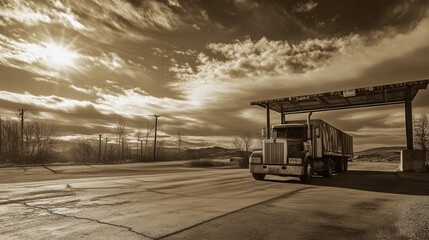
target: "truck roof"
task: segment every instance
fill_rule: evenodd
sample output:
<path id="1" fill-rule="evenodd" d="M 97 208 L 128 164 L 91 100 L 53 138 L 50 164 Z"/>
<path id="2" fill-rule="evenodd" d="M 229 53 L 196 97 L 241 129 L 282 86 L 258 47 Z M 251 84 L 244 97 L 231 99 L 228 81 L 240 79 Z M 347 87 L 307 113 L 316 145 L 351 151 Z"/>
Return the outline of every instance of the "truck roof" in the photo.
<path id="1" fill-rule="evenodd" d="M 303 127 L 307 125 L 304 123 L 287 123 L 285 124 L 276 124 L 271 127 L 274 128 L 281 128 L 296 127 Z"/>
<path id="2" fill-rule="evenodd" d="M 298 127 L 299 126 L 305 125 L 307 124 L 307 120 L 294 120 L 290 121 L 286 121 L 286 123 L 282 124 L 275 124 L 271 126 L 274 128 L 280 128 L 295 125 Z M 321 119 L 311 119 L 310 122 L 312 124 L 316 123 L 314 122 L 320 123 L 318 122 L 323 122 L 328 123 Z"/>
<path id="3" fill-rule="evenodd" d="M 307 124 L 307 120 L 294 120 L 290 121 L 286 121 L 286 123 L 284 124 L 276 124 L 272 125 L 272 128 L 284 128 L 294 126 L 298 127 L 300 126 L 304 126 Z M 310 122 L 312 125 L 316 125 L 320 126 L 322 122 L 330 126 L 347 135 L 345 132 L 333 126 L 325 121 L 321 119 L 311 119 Z"/>

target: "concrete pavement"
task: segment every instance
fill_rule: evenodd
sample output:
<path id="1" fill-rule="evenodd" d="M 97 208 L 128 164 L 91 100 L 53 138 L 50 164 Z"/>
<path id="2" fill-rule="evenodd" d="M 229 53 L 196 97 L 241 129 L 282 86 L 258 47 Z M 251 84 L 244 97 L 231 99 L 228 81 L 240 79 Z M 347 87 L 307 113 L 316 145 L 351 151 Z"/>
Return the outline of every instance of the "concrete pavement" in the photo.
<path id="1" fill-rule="evenodd" d="M 126 176 L 143 174 L 164 173 L 173 172 L 180 172 L 195 171 L 194 169 L 184 168 L 179 168 L 183 163 L 185 161 L 174 161 L 170 162 L 160 162 L 138 163 L 116 164 L 75 165 L 48 165 L 47 167 L 35 166 L 4 167 L 0 168 L 0 183 L 13 183 L 35 181 L 45 181 L 70 178 L 68 179 L 77 178 L 102 177 L 111 176 Z"/>
<path id="2" fill-rule="evenodd" d="M 429 212 L 429 186 L 425 183 L 399 179 L 392 165 L 380 165 L 377 172 L 371 163 L 351 163 L 351 172 L 327 178 L 315 177 L 311 185 L 300 184 L 295 178 L 268 177 L 266 181 L 254 181 L 246 169 L 188 169 L 173 165 L 165 166 L 123 165 L 116 172 L 109 166 L 102 170 L 96 167 L 84 173 L 80 167 L 57 169 L 59 173 L 49 180 L 48 174 L 22 174 L 19 183 L 0 183 L 0 239 L 286 239 L 429 239 Z"/>
<path id="3" fill-rule="evenodd" d="M 398 171 L 397 174 L 398 177 L 402 179 L 404 179 L 416 181 L 429 182 L 429 173 L 422 173 L 404 172 Z"/>

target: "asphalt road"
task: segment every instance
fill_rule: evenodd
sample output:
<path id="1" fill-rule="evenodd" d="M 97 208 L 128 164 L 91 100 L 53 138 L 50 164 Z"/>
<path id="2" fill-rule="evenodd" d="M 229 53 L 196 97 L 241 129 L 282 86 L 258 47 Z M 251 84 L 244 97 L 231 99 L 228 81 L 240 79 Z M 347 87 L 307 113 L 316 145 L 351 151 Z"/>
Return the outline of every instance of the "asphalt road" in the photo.
<path id="1" fill-rule="evenodd" d="M 352 163 L 350 172 L 327 178 L 315 177 L 311 185 L 302 185 L 295 178 L 268 177 L 266 181 L 254 181 L 246 169 L 195 169 L 183 168 L 173 163 L 157 164 L 137 164 L 94 166 L 73 166 L 51 167 L 57 174 L 42 168 L 0 168 L 0 239 L 429 239 L 429 183 L 398 179 L 393 164 Z"/>

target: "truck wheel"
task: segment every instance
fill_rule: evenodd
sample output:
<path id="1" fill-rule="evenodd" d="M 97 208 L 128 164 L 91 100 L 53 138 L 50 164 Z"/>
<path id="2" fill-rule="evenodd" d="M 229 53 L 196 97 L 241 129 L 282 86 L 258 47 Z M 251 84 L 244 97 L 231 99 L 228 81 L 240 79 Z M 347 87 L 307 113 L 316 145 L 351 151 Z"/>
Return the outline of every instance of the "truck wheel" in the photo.
<path id="1" fill-rule="evenodd" d="M 332 177 L 333 169 L 332 170 L 333 165 L 332 160 L 330 160 L 327 162 L 328 166 L 328 170 L 324 170 L 322 174 L 324 178 L 325 177 L 328 178 Z"/>
<path id="2" fill-rule="evenodd" d="M 305 167 L 304 171 L 304 175 L 300 176 L 300 181 L 305 184 L 309 184 L 311 182 L 313 173 L 313 169 L 310 162 L 308 162 Z"/>
<path id="3" fill-rule="evenodd" d="M 261 173 L 252 173 L 253 178 L 256 180 L 264 180 L 264 179 L 266 175 L 267 174 Z"/>
<path id="4" fill-rule="evenodd" d="M 344 160 L 344 172 L 347 172 L 349 169 L 349 160 L 350 159 L 346 158 Z"/>
<path id="5" fill-rule="evenodd" d="M 344 170 L 344 159 L 342 158 L 338 159 L 336 159 L 335 164 L 335 171 L 338 172 L 343 172 Z"/>

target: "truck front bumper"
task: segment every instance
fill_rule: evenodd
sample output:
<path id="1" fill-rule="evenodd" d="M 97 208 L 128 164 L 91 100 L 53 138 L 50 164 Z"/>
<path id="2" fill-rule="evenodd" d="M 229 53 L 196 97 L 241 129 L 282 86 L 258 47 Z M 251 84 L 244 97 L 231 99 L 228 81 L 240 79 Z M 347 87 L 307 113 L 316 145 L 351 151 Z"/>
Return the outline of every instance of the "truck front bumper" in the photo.
<path id="1" fill-rule="evenodd" d="M 250 169 L 250 173 L 260 173 L 277 175 L 292 176 L 299 176 L 304 175 L 304 166 L 290 165 L 273 165 L 255 164 L 251 164 L 249 168 Z"/>

